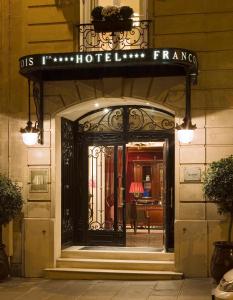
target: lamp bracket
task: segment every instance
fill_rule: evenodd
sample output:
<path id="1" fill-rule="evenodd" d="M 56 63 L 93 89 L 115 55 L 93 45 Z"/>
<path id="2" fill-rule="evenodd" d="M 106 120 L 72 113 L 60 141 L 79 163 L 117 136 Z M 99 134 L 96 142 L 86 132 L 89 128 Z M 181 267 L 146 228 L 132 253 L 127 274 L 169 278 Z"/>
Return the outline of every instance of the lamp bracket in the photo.
<path id="1" fill-rule="evenodd" d="M 43 138 L 44 140 L 43 131 L 43 123 L 44 115 L 43 117 L 44 112 L 43 105 L 43 82 L 41 81 L 34 82 L 36 81 L 33 82 L 33 96 L 36 109 L 37 121 L 38 122 L 37 127 L 39 130 L 38 142 L 39 144 L 43 144 Z"/>

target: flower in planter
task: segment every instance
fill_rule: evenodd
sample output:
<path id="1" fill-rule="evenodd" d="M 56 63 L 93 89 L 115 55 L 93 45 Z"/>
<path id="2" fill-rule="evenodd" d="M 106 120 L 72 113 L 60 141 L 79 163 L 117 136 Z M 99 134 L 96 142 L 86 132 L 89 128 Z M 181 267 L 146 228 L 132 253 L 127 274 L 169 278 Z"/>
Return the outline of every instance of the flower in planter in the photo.
<path id="1" fill-rule="evenodd" d="M 96 7 L 92 10 L 91 15 L 94 21 L 95 20 L 102 20 L 103 17 L 102 14 L 103 7 L 102 6 L 98 6 Z"/>
<path id="2" fill-rule="evenodd" d="M 122 19 L 126 19 L 130 18 L 133 14 L 134 12 L 132 8 L 128 6 L 122 6 L 120 9 L 120 14 L 122 18 Z"/>
<path id="3" fill-rule="evenodd" d="M 103 8 L 102 13 L 103 18 L 110 18 L 115 19 L 120 17 L 120 9 L 116 6 L 107 6 Z"/>
<path id="4" fill-rule="evenodd" d="M 93 21 L 101 21 L 110 20 L 125 20 L 130 18 L 133 14 L 133 10 L 131 7 L 127 6 L 118 7 L 116 6 L 108 6 L 104 7 L 100 6 L 96 6 L 92 11 L 91 15 L 93 19 Z"/>

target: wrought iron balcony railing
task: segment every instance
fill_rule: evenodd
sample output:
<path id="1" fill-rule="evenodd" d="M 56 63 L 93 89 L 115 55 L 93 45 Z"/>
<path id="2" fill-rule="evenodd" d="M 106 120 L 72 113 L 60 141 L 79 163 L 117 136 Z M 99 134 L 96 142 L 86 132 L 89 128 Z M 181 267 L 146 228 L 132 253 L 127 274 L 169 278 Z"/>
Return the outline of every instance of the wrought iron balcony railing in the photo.
<path id="1" fill-rule="evenodd" d="M 149 47 L 149 29 L 151 21 L 149 20 L 143 20 L 141 21 L 136 21 L 133 23 L 133 27 L 131 31 L 115 32 L 103 32 L 99 33 L 95 32 L 94 28 L 92 24 L 83 24 L 77 25 L 78 37 L 79 44 L 77 50 L 82 52 L 99 51 L 115 50 L 132 49 L 141 49 Z"/>

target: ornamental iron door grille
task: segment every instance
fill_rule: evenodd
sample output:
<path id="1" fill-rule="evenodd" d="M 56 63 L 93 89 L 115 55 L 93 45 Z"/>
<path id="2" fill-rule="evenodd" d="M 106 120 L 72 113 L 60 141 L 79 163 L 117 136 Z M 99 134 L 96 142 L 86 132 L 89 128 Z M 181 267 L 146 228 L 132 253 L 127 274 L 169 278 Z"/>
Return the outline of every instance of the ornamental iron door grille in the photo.
<path id="1" fill-rule="evenodd" d="M 77 226 L 76 233 L 79 237 L 75 239 L 79 244 L 90 245 L 118 245 L 123 246 L 126 242 L 126 205 L 125 201 L 126 171 L 126 144 L 130 142 L 142 142 L 165 141 L 166 143 L 166 185 L 165 214 L 166 212 L 165 225 L 166 236 L 165 247 L 167 250 L 173 248 L 174 244 L 174 196 L 174 115 L 162 109 L 152 107 L 131 105 L 132 106 L 116 106 L 99 109 L 95 111 L 89 112 L 78 119 L 74 122 L 75 134 L 75 143 L 77 151 L 77 155 L 81 165 L 76 172 L 76 181 L 80 190 L 78 202 L 80 202 L 78 212 L 76 213 L 77 219 L 75 224 L 82 224 Z"/>
<path id="2" fill-rule="evenodd" d="M 94 240 L 98 243 L 98 241 L 104 243 L 114 243 L 114 240 L 117 239 L 117 244 L 123 244 L 125 235 L 123 231 L 123 205 L 122 189 L 123 179 L 123 146 L 119 145 L 95 145 L 93 146 L 88 146 L 88 237 L 89 243 L 95 243 Z"/>
<path id="3" fill-rule="evenodd" d="M 74 133 L 73 122 L 62 117 L 61 124 L 61 136 L 62 140 L 61 149 L 62 163 L 61 167 L 62 171 L 62 184 L 61 191 L 63 200 L 61 209 L 62 213 L 61 235 L 62 241 L 62 246 L 66 246 L 74 244 L 73 243 L 74 225 L 74 208 L 73 210 L 74 203 L 73 199 L 74 189 L 73 177 L 74 169 Z"/>
<path id="4" fill-rule="evenodd" d="M 89 113 L 82 117 L 79 121 L 79 132 L 93 133 L 96 132 L 121 132 L 126 131 L 130 132 L 139 131 L 155 131 L 166 130 L 170 131 L 174 129 L 174 118 L 172 114 L 167 112 L 160 109 L 148 107 L 126 106 L 124 107 L 115 107 L 100 109 L 95 112 Z M 124 116 L 126 119 L 127 124 L 124 124 Z"/>

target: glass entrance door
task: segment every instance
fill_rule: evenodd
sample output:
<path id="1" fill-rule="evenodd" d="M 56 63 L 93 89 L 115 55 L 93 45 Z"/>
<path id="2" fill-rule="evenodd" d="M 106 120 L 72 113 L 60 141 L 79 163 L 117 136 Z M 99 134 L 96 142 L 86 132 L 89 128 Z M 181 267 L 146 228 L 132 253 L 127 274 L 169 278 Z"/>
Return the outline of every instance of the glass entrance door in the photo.
<path id="1" fill-rule="evenodd" d="M 87 240 L 88 245 L 125 245 L 125 189 L 124 191 L 125 183 L 125 145 L 88 145 L 88 217 Z"/>

